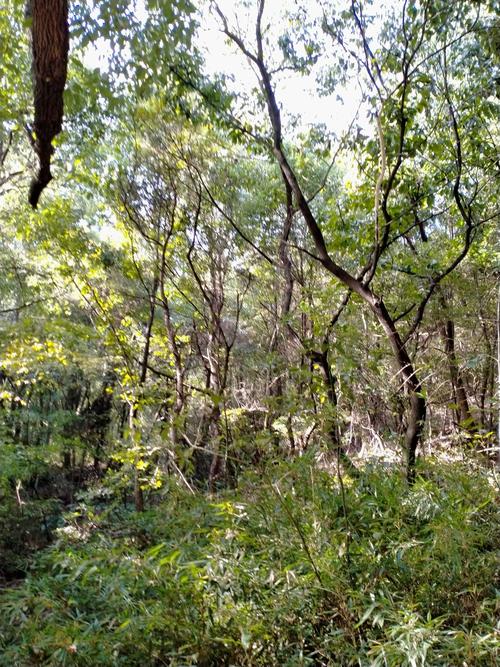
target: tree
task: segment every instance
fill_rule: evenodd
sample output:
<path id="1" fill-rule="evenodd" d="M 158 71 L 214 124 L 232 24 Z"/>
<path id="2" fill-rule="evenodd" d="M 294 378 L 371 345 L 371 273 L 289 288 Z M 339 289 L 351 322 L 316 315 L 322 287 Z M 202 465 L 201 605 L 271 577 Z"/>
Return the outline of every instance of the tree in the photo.
<path id="1" fill-rule="evenodd" d="M 323 30 L 342 48 L 353 55 L 356 66 L 366 74 L 369 98 L 376 109 L 376 150 L 369 152 L 368 163 L 378 174 L 374 188 L 373 224 L 372 241 L 368 257 L 356 274 L 346 269 L 329 249 L 320 216 L 300 182 L 300 177 L 288 154 L 283 134 L 282 115 L 273 83 L 273 73 L 287 67 L 305 67 L 293 59 L 296 49 L 289 47 L 280 65 L 271 65 L 268 54 L 270 43 L 263 25 L 265 1 L 258 0 L 255 24 L 255 43 L 252 48 L 240 34 L 233 30 L 223 12 L 215 5 L 223 31 L 254 67 L 266 106 L 272 135 L 271 150 L 280 168 L 285 186 L 290 189 L 310 233 L 317 261 L 332 275 L 366 303 L 384 331 L 393 352 L 402 389 L 408 392 L 410 403 L 405 440 L 408 479 L 413 482 L 416 452 L 423 435 L 426 411 L 424 390 L 408 350 L 408 343 L 422 321 L 427 304 L 439 285 L 465 258 L 484 217 L 479 211 L 477 196 L 483 181 L 470 170 L 475 160 L 474 147 L 469 144 L 469 151 L 464 155 L 463 128 L 471 121 L 464 109 L 465 120 L 459 117 L 450 83 L 450 62 L 459 47 L 463 50 L 478 23 L 478 13 L 467 3 L 461 3 L 448 10 L 439 3 L 425 2 L 420 6 L 405 2 L 398 22 L 392 23 L 388 32 L 391 43 L 384 45 L 375 53 L 371 46 L 362 5 L 353 2 L 345 20 L 355 29 L 351 33 L 355 51 L 344 40 L 343 24 L 336 17 L 332 23 L 324 12 L 322 22 Z M 381 263 L 391 251 L 391 246 L 402 239 L 415 246 L 408 236 L 416 230 L 420 235 L 419 244 L 427 244 L 428 234 L 421 219 L 423 198 L 430 196 L 437 201 L 436 192 L 419 192 L 411 185 L 421 160 L 426 158 L 429 150 L 431 159 L 445 160 L 442 168 L 450 185 L 445 195 L 445 209 L 458 223 L 461 233 L 461 245 L 447 261 L 424 277 L 427 285 L 418 305 L 414 304 L 402 316 L 415 309 L 415 317 L 404 334 L 399 327 L 400 314 L 392 314 L 378 288 L 372 287 Z M 430 90 L 440 91 L 440 105 L 447 110 L 438 117 L 445 127 L 444 140 L 436 148 L 418 139 L 429 122 L 422 110 L 430 101 Z M 427 230 L 433 228 L 439 233 L 441 215 L 435 207 L 427 221 Z M 319 56 L 306 41 L 306 52 L 314 52 L 308 63 Z M 451 162 L 444 153 L 449 145 L 454 156 Z M 437 77 L 431 69 L 437 62 L 440 66 Z M 410 214 L 414 218 L 408 229 L 404 229 Z M 243 129 L 253 139 L 257 138 L 254 132 Z M 450 21 L 457 27 L 454 31 L 449 28 Z"/>

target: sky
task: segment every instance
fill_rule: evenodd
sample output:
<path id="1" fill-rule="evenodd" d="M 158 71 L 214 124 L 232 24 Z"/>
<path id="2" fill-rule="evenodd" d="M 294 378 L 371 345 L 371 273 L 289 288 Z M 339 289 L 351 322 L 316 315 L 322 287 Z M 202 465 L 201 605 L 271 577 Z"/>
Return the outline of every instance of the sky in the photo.
<path id="1" fill-rule="evenodd" d="M 346 86 L 339 87 L 330 95 L 320 96 L 317 91 L 316 77 L 318 73 L 317 67 L 310 76 L 294 74 L 276 79 L 276 93 L 282 109 L 302 116 L 304 126 L 321 122 L 330 131 L 338 136 L 347 130 L 356 115 L 359 123 L 365 131 L 369 131 L 366 111 L 359 111 L 362 95 L 357 77 L 352 77 Z M 255 86 L 257 79 L 242 55 L 234 45 L 228 45 L 221 31 L 221 20 L 213 12 L 204 14 L 200 36 L 200 45 L 205 53 L 207 72 L 212 73 L 223 72 L 227 74 L 233 74 L 238 85 Z M 262 21 L 263 26 L 270 24 L 271 43 L 276 43 L 277 36 L 286 28 L 285 14 L 288 9 L 292 11 L 299 5 L 306 7 L 308 20 L 321 19 L 324 10 L 331 15 L 334 5 L 343 10 L 349 9 L 351 3 L 344 0 L 267 0 Z M 256 1 L 247 3 L 252 7 L 245 11 L 233 0 L 217 0 L 218 5 L 226 16 L 231 29 L 248 35 L 250 45 L 254 41 L 256 9 Z M 372 46 L 376 47 L 376 35 L 380 30 L 382 19 L 388 12 L 402 8 L 403 0 L 373 0 L 372 5 L 365 1 L 365 13 L 374 15 L 370 38 Z M 324 44 L 327 50 L 340 48 L 327 38 Z"/>
<path id="2" fill-rule="evenodd" d="M 287 111 L 290 115 L 300 115 L 302 121 L 298 128 L 303 129 L 312 124 L 323 123 L 329 131 L 339 136 L 348 128 L 359 108 L 361 97 L 360 89 L 355 77 L 344 87 L 327 96 L 318 96 L 314 73 L 310 76 L 303 76 L 292 74 L 276 78 L 276 89 L 277 97 L 284 112 L 284 120 L 287 121 Z M 197 44 L 204 54 L 207 75 L 221 73 L 234 78 L 234 85 L 237 90 L 250 89 L 256 85 L 257 79 L 243 56 L 234 45 L 229 45 L 221 30 L 221 20 L 214 13 L 204 9 Z M 252 5 L 247 11 L 232 0 L 219 0 L 218 4 L 228 19 L 231 28 L 243 33 L 248 32 L 251 40 L 254 35 L 256 3 L 246 3 Z M 283 26 L 283 13 L 297 4 L 296 0 L 268 0 L 263 17 L 263 25 L 271 24 L 270 31 L 279 32 Z M 88 49 L 85 59 L 85 64 L 90 67 L 105 67 L 106 57 L 106 47 L 102 41 Z M 303 0 L 303 5 L 308 6 L 308 19 L 320 14 L 322 0 Z M 397 0 L 375 0 L 376 11 L 384 11 L 389 7 L 401 3 Z M 144 0 L 138 0 L 136 4 L 138 16 L 144 12 Z M 366 118 L 360 115 L 359 120 L 362 126 L 367 126 Z"/>
<path id="3" fill-rule="evenodd" d="M 330 130 L 338 134 L 347 129 L 358 109 L 360 100 L 360 93 L 355 81 L 344 89 L 328 96 L 321 97 L 317 95 L 315 78 L 290 74 L 277 80 L 277 97 L 283 109 L 295 114 L 300 114 L 304 121 L 303 126 L 314 123 L 322 123 Z M 200 44 L 205 54 L 207 72 L 214 74 L 220 72 L 234 76 L 238 86 L 243 85 L 249 89 L 258 82 L 255 74 L 248 65 L 245 58 L 234 45 L 229 45 L 221 31 L 221 20 L 212 14 L 207 15 L 203 23 L 204 29 L 200 33 Z M 244 14 L 240 11 L 236 13 L 234 8 L 235 4 L 233 0 L 220 0 L 218 4 L 228 19 L 231 29 L 239 29 L 244 33 L 248 30 L 252 39 L 254 34 L 255 8 Z M 286 9 L 293 8 L 294 2 L 289 0 L 268 0 L 263 17 L 263 25 L 270 23 L 282 27 L 283 13 Z M 311 6 L 311 13 L 320 6 L 315 0 L 307 0 Z M 340 92 L 342 101 L 337 98 Z"/>

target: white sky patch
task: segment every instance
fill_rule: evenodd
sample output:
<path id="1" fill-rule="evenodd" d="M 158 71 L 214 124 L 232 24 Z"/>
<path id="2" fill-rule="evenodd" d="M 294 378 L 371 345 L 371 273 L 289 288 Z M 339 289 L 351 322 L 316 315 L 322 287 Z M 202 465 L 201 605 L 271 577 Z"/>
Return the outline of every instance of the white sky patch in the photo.
<path id="1" fill-rule="evenodd" d="M 287 115 L 300 116 L 302 130 L 313 124 L 323 124 L 331 131 L 339 135 L 347 129 L 355 116 L 361 102 L 361 94 L 356 80 L 326 96 L 319 96 L 314 75 L 305 76 L 298 73 L 290 72 L 283 76 L 275 77 L 276 95 L 283 112 L 285 120 Z M 230 44 L 221 29 L 222 25 L 220 18 L 209 12 L 203 18 L 203 29 L 199 32 L 198 44 L 205 56 L 205 69 L 208 75 L 220 73 L 233 77 L 235 90 L 250 90 L 257 85 L 257 76 L 244 56 L 234 44 Z M 249 50 L 254 50 L 255 20 L 255 5 L 249 10 L 235 10 L 235 3 L 231 0 L 221 0 L 217 3 L 228 20 L 230 29 L 247 37 Z M 263 28 L 269 25 L 278 27 L 272 31 L 277 35 L 282 26 L 284 13 L 288 9 L 293 9 L 294 3 L 289 0 L 274 0 L 267 3 L 263 17 Z M 315 0 L 309 0 L 311 5 L 311 12 L 321 9 Z"/>
<path id="2" fill-rule="evenodd" d="M 122 246 L 125 242 L 125 236 L 122 231 L 119 227 L 114 221 L 110 221 L 102 224 L 99 230 L 99 235 L 100 239 L 114 248 L 118 248 Z"/>
<path id="3" fill-rule="evenodd" d="M 111 51 L 108 44 L 103 38 L 99 38 L 86 49 L 83 58 L 83 63 L 86 68 L 91 69 L 98 69 L 105 72 L 109 66 L 109 59 L 111 55 Z"/>
<path id="4" fill-rule="evenodd" d="M 362 96 L 358 80 L 355 76 L 344 86 L 339 86 L 329 95 L 319 95 L 315 76 L 316 70 L 309 76 L 294 72 L 281 73 L 273 78 L 277 99 L 282 110 L 285 134 L 291 133 L 291 119 L 299 117 L 297 132 L 315 124 L 322 124 L 338 137 L 348 129 L 360 108 Z M 206 1 L 200 12 L 200 26 L 195 44 L 203 53 L 205 60 L 205 71 L 208 76 L 222 74 L 232 80 L 233 92 L 247 92 L 251 100 L 253 90 L 258 84 L 257 76 L 245 57 L 234 44 L 230 44 L 222 31 L 222 22 Z M 257 2 L 247 3 L 250 7 L 244 7 L 232 0 L 218 0 L 218 5 L 227 18 L 230 28 L 242 36 L 251 51 L 255 49 L 255 23 Z M 262 26 L 269 34 L 271 47 L 265 55 L 267 61 L 274 59 L 279 53 L 277 42 L 278 35 L 286 26 L 286 11 L 296 9 L 297 3 L 292 0 L 268 0 L 265 7 Z M 105 40 L 100 39 L 87 49 L 84 58 L 85 65 L 90 68 L 97 68 L 106 71 L 111 51 Z M 372 27 L 374 34 L 378 31 L 381 23 L 380 17 L 392 9 L 403 6 L 401 0 L 377 0 L 372 8 L 378 15 Z M 323 0 L 307 0 L 302 4 L 307 8 L 308 18 L 321 16 Z M 146 16 L 145 0 L 135 0 L 135 13 L 140 22 Z M 357 121 L 366 133 L 370 132 L 365 110 L 358 114 Z M 326 49 L 335 47 L 331 41 L 326 40 Z M 324 5 L 331 9 L 330 0 Z"/>
<path id="5" fill-rule="evenodd" d="M 302 128 L 315 124 L 321 123 L 336 134 L 340 134 L 347 129 L 358 109 L 361 97 L 356 81 L 351 81 L 350 85 L 327 96 L 318 96 L 316 88 L 316 83 L 313 76 L 304 76 L 297 73 L 287 73 L 286 76 L 276 77 L 276 92 L 286 120 L 287 115 L 300 116 Z M 220 19 L 207 9 L 203 11 L 201 24 L 196 41 L 205 58 L 205 71 L 208 75 L 223 74 L 234 79 L 233 89 L 251 91 L 257 84 L 257 77 L 244 57 L 235 46 L 230 44 L 222 32 Z M 239 9 L 235 12 L 235 3 L 231 0 L 220 0 L 219 5 L 228 18 L 231 27 L 244 33 L 254 36 L 255 14 L 255 6 L 249 10 Z M 108 69 L 111 52 L 106 40 L 100 38 L 86 49 L 83 60 L 86 67 L 103 71 Z M 264 25 L 271 24 L 281 27 L 283 12 L 294 6 L 289 0 L 275 0 L 267 3 L 264 18 Z M 136 12 L 139 19 L 146 14 L 143 0 L 139 0 L 136 4 Z M 311 0 L 311 10 L 319 7 L 315 0 Z"/>

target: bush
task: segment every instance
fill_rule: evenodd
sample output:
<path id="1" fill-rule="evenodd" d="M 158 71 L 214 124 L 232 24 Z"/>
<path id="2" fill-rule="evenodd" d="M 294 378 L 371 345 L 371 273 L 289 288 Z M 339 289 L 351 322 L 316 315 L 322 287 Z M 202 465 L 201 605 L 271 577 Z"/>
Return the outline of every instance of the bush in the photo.
<path id="1" fill-rule="evenodd" d="M 469 472 L 459 465 L 427 465 L 413 488 L 408 489 L 399 472 L 376 468 L 368 469 L 360 480 L 344 480 L 344 497 L 335 478 L 315 467 L 313 459 L 305 457 L 294 464 L 277 465 L 265 479 L 248 474 L 237 490 L 212 498 L 173 489 L 165 503 L 141 515 L 113 510 L 99 516 L 68 517 L 56 543 L 42 553 L 22 586 L 4 592 L 0 607 L 1 665 L 25 667 L 29 665 L 127 666 L 248 665 L 390 665 L 394 667 L 440 665 L 497 665 L 499 642 L 495 624 L 499 609 L 495 586 L 500 532 L 498 500 L 484 471 Z"/>

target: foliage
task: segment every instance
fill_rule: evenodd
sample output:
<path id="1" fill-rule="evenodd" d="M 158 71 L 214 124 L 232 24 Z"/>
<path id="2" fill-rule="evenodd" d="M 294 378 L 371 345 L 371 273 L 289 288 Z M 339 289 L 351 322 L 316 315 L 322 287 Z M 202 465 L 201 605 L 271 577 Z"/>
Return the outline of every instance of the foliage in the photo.
<path id="1" fill-rule="evenodd" d="M 0 12 L 0 598 L 0 666 L 295 665 L 493 665 L 498 663 L 498 487 L 492 467 L 498 460 L 500 321 L 498 207 L 499 158 L 498 14 L 495 0 L 306 2 L 150 0 L 70 3 L 71 49 L 64 100 L 64 127 L 54 147 L 54 177 L 36 213 L 27 208 L 27 186 L 33 165 L 29 17 L 21 0 L 9 0 Z M 405 482 L 397 462 L 416 449 L 420 459 Z"/>
<path id="2" fill-rule="evenodd" d="M 495 665 L 499 648 L 495 625 L 499 610 L 494 575 L 500 529 L 498 498 L 486 473 L 459 463 L 453 466 L 430 462 L 422 468 L 415 486 L 408 490 L 398 471 L 373 466 L 360 481 L 345 479 L 345 500 L 333 475 L 318 468 L 312 457 L 304 457 L 293 464 L 279 465 L 267 473 L 249 473 L 238 490 L 213 497 L 194 496 L 171 484 L 162 503 L 140 516 L 116 505 L 97 512 L 89 497 L 67 516 L 55 544 L 39 556 L 25 583 L 4 592 L 1 604 L 2 665 L 233 665 L 448 665 L 463 661 L 470 665 Z"/>

